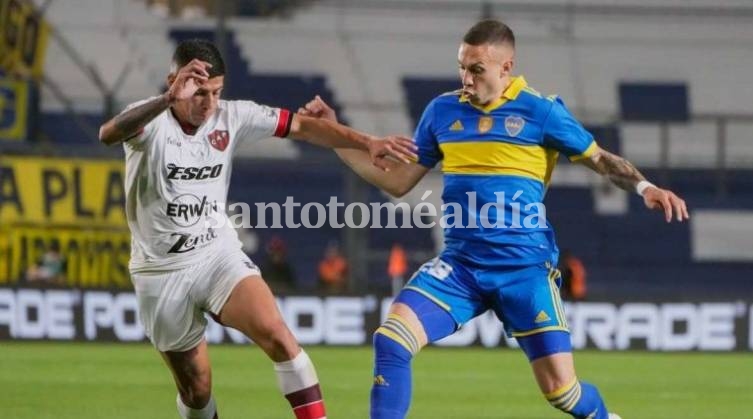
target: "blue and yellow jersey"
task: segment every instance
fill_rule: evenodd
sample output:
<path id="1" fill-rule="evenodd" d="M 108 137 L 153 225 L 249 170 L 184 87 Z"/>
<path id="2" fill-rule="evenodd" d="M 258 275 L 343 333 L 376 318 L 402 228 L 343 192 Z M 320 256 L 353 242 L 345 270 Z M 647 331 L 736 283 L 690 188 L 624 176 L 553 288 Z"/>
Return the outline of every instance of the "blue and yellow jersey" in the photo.
<path id="1" fill-rule="evenodd" d="M 545 97 L 529 87 L 522 76 L 514 77 L 500 99 L 482 108 L 471 104 L 459 91 L 444 94 L 434 99 L 426 108 L 416 129 L 415 140 L 419 148 L 418 163 L 432 169 L 441 159 L 444 176 L 444 199 L 445 250 L 469 262 L 487 266 L 523 265 L 555 260 L 558 253 L 552 229 L 545 217 L 543 198 L 560 152 L 574 161 L 587 157 L 598 148 L 593 138 L 571 114 L 557 96 Z"/>

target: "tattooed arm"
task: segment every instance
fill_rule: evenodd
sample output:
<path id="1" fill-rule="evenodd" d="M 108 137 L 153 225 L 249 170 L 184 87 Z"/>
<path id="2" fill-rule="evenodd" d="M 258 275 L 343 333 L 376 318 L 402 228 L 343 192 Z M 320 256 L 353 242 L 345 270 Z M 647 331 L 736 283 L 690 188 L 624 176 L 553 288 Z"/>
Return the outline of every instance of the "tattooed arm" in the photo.
<path id="1" fill-rule="evenodd" d="M 638 183 L 646 179 L 634 165 L 625 159 L 619 156 L 599 148 L 587 158 L 578 161 L 603 176 L 608 177 L 611 182 L 622 189 L 628 191 L 635 191 Z"/>
<path id="2" fill-rule="evenodd" d="M 686 202 L 671 191 L 657 187 L 649 183 L 636 167 L 626 159 L 598 147 L 595 152 L 588 157 L 578 161 L 601 175 L 609 178 L 611 182 L 622 189 L 631 192 L 640 190 L 645 204 L 649 209 L 663 210 L 666 222 L 671 222 L 673 214 L 679 223 L 689 218 Z M 637 187 L 641 184 L 641 188 Z"/>
<path id="3" fill-rule="evenodd" d="M 116 116 L 101 126 L 99 132 L 99 140 L 106 145 L 110 145 L 126 141 L 138 135 L 143 128 L 152 120 L 168 108 L 171 103 L 168 91 L 164 94 L 154 98 L 144 103 L 134 107 Z"/>
<path id="4" fill-rule="evenodd" d="M 163 94 L 124 112 L 108 121 L 100 127 L 99 138 L 102 143 L 110 145 L 126 141 L 138 135 L 147 124 L 177 101 L 190 99 L 209 77 L 208 69 L 212 65 L 206 62 L 195 59 L 168 76 L 169 90 Z"/>

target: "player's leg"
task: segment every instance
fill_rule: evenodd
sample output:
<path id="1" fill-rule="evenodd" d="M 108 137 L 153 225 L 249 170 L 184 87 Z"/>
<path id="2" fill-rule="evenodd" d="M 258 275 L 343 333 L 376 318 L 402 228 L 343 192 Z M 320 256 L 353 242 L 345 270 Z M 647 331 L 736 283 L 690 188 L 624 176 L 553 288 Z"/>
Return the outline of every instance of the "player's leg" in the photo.
<path id="1" fill-rule="evenodd" d="M 452 295 L 444 293 L 455 285 L 456 276 L 462 268 L 458 267 L 454 275 L 451 268 L 446 271 L 447 275 L 431 267 L 443 263 L 438 259 L 425 265 L 421 269 L 399 294 L 391 306 L 387 319 L 376 331 L 373 338 L 374 358 L 374 381 L 372 386 L 370 415 L 372 419 L 401 419 L 406 416 L 411 402 L 412 388 L 411 360 L 423 346 L 452 334 L 457 328 L 458 320 L 450 314 L 450 310 L 466 319 L 477 314 L 470 303 L 465 305 L 463 301 L 471 300 L 469 291 L 459 286 Z M 437 275 L 443 276 L 439 282 Z"/>
<path id="2" fill-rule="evenodd" d="M 497 314 L 504 323 L 508 333 L 516 338 L 528 358 L 541 391 L 552 406 L 565 412 L 576 418 L 607 419 L 608 413 L 599 392 L 593 385 L 578 380 L 575 372 L 569 331 L 566 322 L 558 287 L 559 272 L 548 263 L 539 265 L 495 271 L 491 269 L 485 276 L 486 286 L 490 289 L 496 289 L 494 297 L 494 306 Z"/>
<path id="3" fill-rule="evenodd" d="M 603 399 L 595 386 L 589 383 L 578 380 L 575 370 L 571 349 L 569 349 L 570 339 L 569 333 L 560 331 L 542 333 L 518 338 L 519 343 L 529 358 L 536 380 L 543 394 L 552 406 L 577 418 L 602 419 L 607 419 L 609 415 Z"/>
<path id="4" fill-rule="evenodd" d="M 413 291 L 403 289 L 390 309 L 387 320 L 376 330 L 373 336 L 374 362 L 374 379 L 371 392 L 370 418 L 375 419 L 401 419 L 405 417 L 410 405 L 412 394 L 412 384 L 411 361 L 418 351 L 430 341 L 430 336 L 436 340 L 455 332 L 456 323 L 448 313 L 426 297 Z M 421 318 L 428 323 L 425 327 Z M 427 322 L 427 316 L 434 319 Z M 422 306 L 415 310 L 411 307 Z"/>
<path id="5" fill-rule="evenodd" d="M 206 341 L 202 340 L 200 344 L 194 348 L 187 351 L 175 352 L 160 352 L 171 371 L 178 390 L 178 395 L 176 401 L 179 413 L 183 419 L 218 419 L 215 401 L 211 395 L 211 371 Z"/>
<path id="6" fill-rule="evenodd" d="M 291 405 L 297 419 L 314 419 L 326 417 L 325 410 L 318 378 L 312 362 L 306 353 L 299 345 L 294 336 L 285 324 L 272 293 L 268 286 L 259 275 L 251 275 L 244 278 L 237 283 L 219 312 L 219 319 L 222 324 L 238 329 L 255 342 L 273 361 L 280 389 Z"/>
<path id="7" fill-rule="evenodd" d="M 177 405 L 180 416 L 185 419 L 210 419 L 217 418 L 216 406 L 211 393 L 211 373 L 206 343 L 203 338 L 206 322 L 200 308 L 196 306 L 190 295 L 194 284 L 195 276 L 203 273 L 200 266 L 166 273 L 133 274 L 132 279 L 139 303 L 139 315 L 146 333 L 169 367 L 173 376 L 178 390 Z"/>

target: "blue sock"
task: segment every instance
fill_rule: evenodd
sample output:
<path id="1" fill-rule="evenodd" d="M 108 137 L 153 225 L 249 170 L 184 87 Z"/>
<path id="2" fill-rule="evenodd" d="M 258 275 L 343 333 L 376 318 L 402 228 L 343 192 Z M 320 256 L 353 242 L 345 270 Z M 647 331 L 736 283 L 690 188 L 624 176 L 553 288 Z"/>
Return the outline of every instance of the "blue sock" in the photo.
<path id="1" fill-rule="evenodd" d="M 414 335 L 397 316 L 392 315 L 374 334 L 373 343 L 375 354 L 374 381 L 371 392 L 371 419 L 404 419 L 410 405 L 412 388 L 411 363 L 414 354 L 420 349 Z"/>
<path id="2" fill-rule="evenodd" d="M 608 419 L 608 412 L 604 403 L 596 387 L 586 382 L 580 382 L 576 379 L 572 383 L 560 389 L 545 395 L 551 405 L 569 414 L 578 419 Z"/>
<path id="3" fill-rule="evenodd" d="M 382 326 L 378 328 L 374 335 L 373 343 L 375 355 L 374 380 L 371 392 L 371 419 L 402 419 L 406 417 L 410 405 L 412 389 L 411 362 L 413 357 L 420 349 L 416 335 L 399 315 L 390 314 Z M 451 315 L 434 301 L 420 293 L 409 289 L 403 289 L 394 302 L 408 305 L 419 319 L 430 343 L 452 334 L 456 330 L 457 325 Z"/>

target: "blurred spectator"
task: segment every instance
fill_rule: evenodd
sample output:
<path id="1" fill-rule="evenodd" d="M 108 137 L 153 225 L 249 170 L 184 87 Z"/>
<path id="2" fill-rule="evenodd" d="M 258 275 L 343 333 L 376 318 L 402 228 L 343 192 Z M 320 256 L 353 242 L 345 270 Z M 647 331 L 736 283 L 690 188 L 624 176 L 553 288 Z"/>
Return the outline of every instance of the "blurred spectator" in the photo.
<path id="1" fill-rule="evenodd" d="M 405 277 L 407 273 L 408 267 L 407 255 L 402 246 L 398 244 L 394 244 L 391 249 L 388 264 L 388 275 L 390 276 L 392 293 L 393 297 L 397 295 L 405 284 Z"/>
<path id="2" fill-rule="evenodd" d="M 266 255 L 260 267 L 263 277 L 273 290 L 277 292 L 294 290 L 296 286 L 296 280 L 294 271 L 287 258 L 287 247 L 284 241 L 280 237 L 274 236 L 270 240 L 265 247 Z"/>
<path id="3" fill-rule="evenodd" d="M 319 284 L 322 290 L 329 292 L 340 292 L 344 291 L 347 285 L 347 279 L 348 267 L 346 259 L 342 254 L 336 242 L 331 242 L 327 247 L 324 257 L 319 264 L 318 268 L 319 278 Z"/>
<path id="4" fill-rule="evenodd" d="M 587 294 L 586 277 L 586 270 L 584 265 L 581 260 L 574 255 L 568 250 L 563 250 L 560 257 L 559 268 L 562 274 L 562 280 L 561 295 L 563 299 L 577 301 L 585 299 Z"/>
<path id="5" fill-rule="evenodd" d="M 56 240 L 51 242 L 47 250 L 37 262 L 26 271 L 26 281 L 33 282 L 56 284 L 63 284 L 66 279 L 65 275 L 67 267 L 65 256 L 61 253 L 59 244 Z"/>

